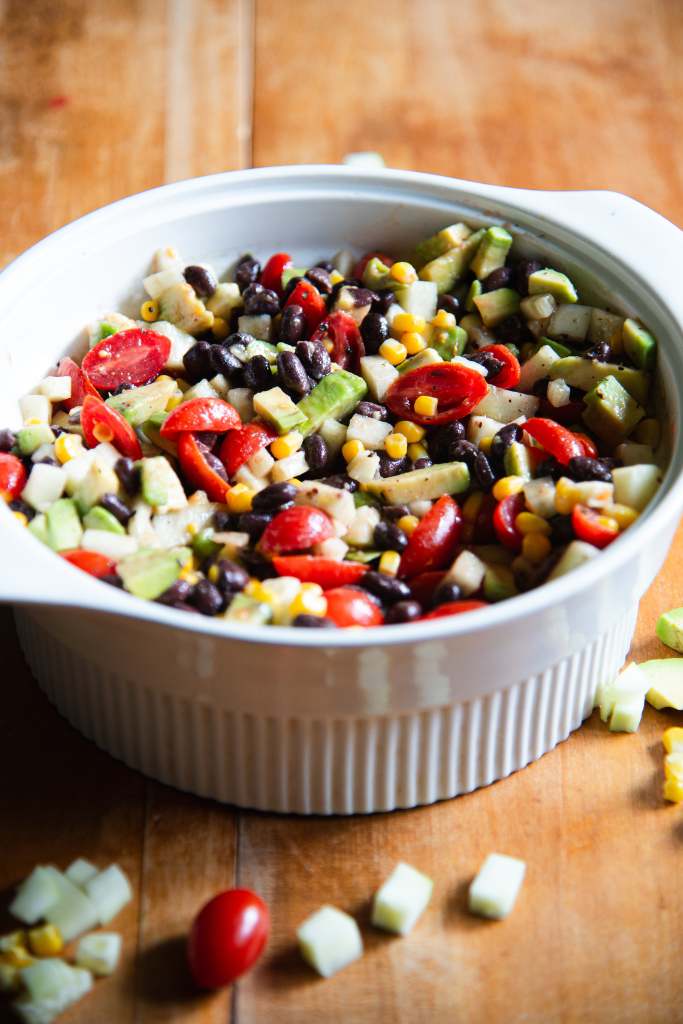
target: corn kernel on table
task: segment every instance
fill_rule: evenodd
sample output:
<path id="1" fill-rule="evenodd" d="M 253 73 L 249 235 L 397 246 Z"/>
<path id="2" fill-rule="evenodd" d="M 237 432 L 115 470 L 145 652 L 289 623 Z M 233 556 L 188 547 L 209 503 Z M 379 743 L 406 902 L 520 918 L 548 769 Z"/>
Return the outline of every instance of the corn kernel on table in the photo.
<path id="1" fill-rule="evenodd" d="M 117 860 L 131 876 L 136 897 L 115 922 L 125 941 L 120 969 L 64 1016 L 72 1024 L 220 1024 L 443 1021 L 542 1024 L 682 1021 L 683 898 L 678 890 L 683 852 L 683 810 L 662 803 L 662 731 L 682 716 L 647 709 L 638 735 L 610 735 L 596 716 L 559 748 L 522 772 L 479 792 L 434 807 L 370 818 L 309 820 L 235 811 L 173 791 L 132 772 L 78 736 L 37 691 L 14 638 L 11 614 L 4 610 L 4 711 L 0 727 L 3 838 L 0 871 L 4 894 L 38 862 L 64 866 L 80 854 L 103 866 Z M 570 9 L 538 0 L 425 0 L 375 8 L 358 0 L 335 6 L 304 0 L 35 0 L 27 5 L 10 0 L 0 7 L 0 183 L 2 264 L 55 227 L 101 204 L 165 181 L 250 165 L 338 161 L 349 151 L 378 150 L 390 165 L 520 186 L 612 188 L 630 193 L 683 225 L 680 140 L 683 136 L 683 6 L 666 0 L 575 0 Z M 274 934 L 258 968 L 231 990 L 199 997 L 184 971 L 184 936 L 195 911 L 213 893 L 236 884 L 257 889 L 271 906 Z M 358 916 L 366 945 L 365 957 L 328 982 L 302 964 L 294 946 L 295 928 L 321 903 L 331 903 Z M 435 896 L 410 937 L 393 939 L 369 927 L 370 896 L 402 858 L 436 880 Z M 527 860 L 527 877 L 512 917 L 502 923 L 483 922 L 466 914 L 466 886 L 492 849 Z M 653 631 L 658 612 L 683 603 L 683 537 L 680 533 L 667 565 L 643 601 L 633 654 L 637 659 L 666 656 Z M 39 281 L 29 316 L 41 315 Z"/>

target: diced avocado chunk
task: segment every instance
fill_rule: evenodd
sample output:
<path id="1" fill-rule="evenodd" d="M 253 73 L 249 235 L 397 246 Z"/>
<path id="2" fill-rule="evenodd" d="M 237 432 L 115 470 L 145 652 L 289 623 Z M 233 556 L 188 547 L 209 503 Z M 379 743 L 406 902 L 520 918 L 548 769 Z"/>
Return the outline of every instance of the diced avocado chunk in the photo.
<path id="1" fill-rule="evenodd" d="M 527 480 L 531 480 L 533 475 L 532 464 L 529 449 L 524 445 L 518 442 L 513 442 L 505 451 L 503 459 L 505 474 L 508 475 L 519 476 Z"/>
<path id="2" fill-rule="evenodd" d="M 645 411 L 625 389 L 614 376 L 608 376 L 585 395 L 585 407 L 582 417 L 587 426 L 597 434 L 606 443 L 616 445 L 626 438 L 645 415 Z"/>
<path id="3" fill-rule="evenodd" d="M 657 709 L 670 708 L 683 711 L 683 660 L 679 658 L 666 658 L 664 659 L 655 659 L 639 664 L 638 668 L 646 677 L 650 687 L 646 694 L 647 702 Z"/>
<path id="4" fill-rule="evenodd" d="M 192 555 L 188 548 L 178 548 L 171 550 L 143 549 L 118 561 L 117 569 L 126 590 L 137 597 L 154 600 L 172 585 L 178 577 L 182 567 Z"/>
<path id="5" fill-rule="evenodd" d="M 382 290 L 390 287 L 392 281 L 390 273 L 390 269 L 382 260 L 377 257 L 372 257 L 367 263 L 364 269 L 362 277 L 362 282 L 365 287 L 374 290 Z"/>
<path id="6" fill-rule="evenodd" d="M 419 368 L 437 363 L 443 362 L 442 358 L 434 348 L 428 347 L 419 352 L 414 356 L 407 359 L 397 367 L 399 375 Z"/>
<path id="7" fill-rule="evenodd" d="M 177 457 L 177 443 L 161 435 L 160 429 L 168 414 L 164 412 L 154 414 L 142 424 L 142 431 L 150 442 L 173 457 Z"/>
<path id="8" fill-rule="evenodd" d="M 274 426 L 281 436 L 306 423 L 306 413 L 302 411 L 280 387 L 275 387 L 266 391 L 259 392 L 254 395 L 253 402 L 255 414 Z M 311 395 L 318 389 L 314 388 Z"/>
<path id="9" fill-rule="evenodd" d="M 165 456 L 156 456 L 143 459 L 140 465 L 141 473 L 141 492 L 144 501 L 155 509 L 168 511 L 181 508 L 187 504 L 187 500 L 181 481 Z"/>
<path id="10" fill-rule="evenodd" d="M 552 570 L 548 577 L 549 581 L 560 577 L 578 568 L 595 557 L 600 554 L 600 549 L 584 541 L 575 540 L 570 542 L 561 557 Z"/>
<path id="11" fill-rule="evenodd" d="M 640 463 L 616 468 L 612 472 L 614 488 L 614 502 L 623 504 L 640 512 L 644 509 L 657 491 L 661 478 L 661 472 L 657 465 Z"/>
<path id="12" fill-rule="evenodd" d="M 83 525 L 88 529 L 103 530 L 120 535 L 127 533 L 122 525 L 110 512 L 101 506 L 95 506 L 84 516 Z"/>
<path id="13" fill-rule="evenodd" d="M 419 268 L 458 246 L 468 238 L 472 233 L 471 229 L 465 224 L 460 222 L 449 226 L 419 243 L 415 248 L 414 265 Z"/>
<path id="14" fill-rule="evenodd" d="M 73 496 L 80 514 L 85 515 L 93 506 L 97 505 L 104 494 L 110 493 L 117 494 L 119 490 L 119 481 L 113 468 L 103 465 L 95 459 L 90 465 L 83 478 L 75 489 Z"/>
<path id="15" fill-rule="evenodd" d="M 397 303 L 407 312 L 428 321 L 432 319 L 436 313 L 438 298 L 437 289 L 434 283 L 429 281 L 414 281 L 414 282 L 396 287 L 395 294 Z"/>
<path id="16" fill-rule="evenodd" d="M 45 515 L 46 531 L 46 542 L 55 552 L 79 547 L 83 531 L 79 516 L 73 499 L 63 498 L 55 502 L 48 510 Z"/>
<path id="17" fill-rule="evenodd" d="M 498 226 L 492 226 L 487 229 L 480 243 L 471 264 L 471 269 L 479 280 L 483 280 L 495 270 L 504 265 L 513 240 L 509 232 Z"/>
<path id="18" fill-rule="evenodd" d="M 255 337 L 253 341 L 249 342 L 246 348 L 246 355 L 247 361 L 252 359 L 255 355 L 263 355 L 271 364 L 276 362 L 279 347 L 269 342 Z"/>
<path id="19" fill-rule="evenodd" d="M 624 321 L 622 335 L 624 350 L 633 363 L 642 370 L 652 370 L 655 364 L 657 343 L 653 335 L 633 319 L 629 318 Z"/>
<path id="20" fill-rule="evenodd" d="M 193 551 L 196 556 L 201 559 L 210 558 L 221 549 L 221 544 L 213 540 L 213 528 L 207 527 L 194 535 L 191 542 Z"/>
<path id="21" fill-rule="evenodd" d="M 493 602 L 503 600 L 516 595 L 518 591 L 515 584 L 513 571 L 506 565 L 488 565 L 484 576 L 483 589 L 485 599 Z"/>
<path id="22" fill-rule="evenodd" d="M 538 352 L 542 347 L 547 346 L 551 348 L 560 358 L 569 357 L 574 355 L 572 349 L 558 341 L 545 337 L 541 337 L 537 343 L 535 348 L 535 352 Z"/>
<path id="23" fill-rule="evenodd" d="M 584 343 L 589 329 L 593 311 L 592 307 L 575 303 L 566 303 L 559 305 L 551 317 L 546 329 L 549 337 L 556 338 L 578 345 Z"/>
<path id="24" fill-rule="evenodd" d="M 342 419 L 355 409 L 367 391 L 367 385 L 363 378 L 344 370 L 337 370 L 323 377 L 315 387 L 295 407 L 300 416 L 300 430 L 306 436 L 319 430 L 326 419 Z M 262 396 L 258 394 L 254 398 L 256 408 L 256 400 Z"/>
<path id="25" fill-rule="evenodd" d="M 549 373 L 550 379 L 561 379 L 571 386 L 588 391 L 607 377 L 614 377 L 632 396 L 639 404 L 644 404 L 647 400 L 650 383 L 649 377 L 644 371 L 611 363 L 605 363 L 572 355 L 561 358 L 552 364 Z"/>
<path id="26" fill-rule="evenodd" d="M 42 543 L 47 545 L 49 543 L 48 538 L 47 520 L 44 512 L 37 515 L 29 522 L 27 527 L 28 531 Z"/>
<path id="27" fill-rule="evenodd" d="M 661 641 L 668 646 L 679 653 L 683 653 L 683 608 L 676 608 L 664 613 L 660 615 L 656 625 L 656 634 Z"/>
<path id="28" fill-rule="evenodd" d="M 467 271 L 478 247 L 485 234 L 485 230 L 481 229 L 468 237 L 450 250 L 427 263 L 419 272 L 419 276 L 423 280 L 435 283 L 439 294 L 450 291 L 458 280 L 462 279 Z"/>
<path id="29" fill-rule="evenodd" d="M 360 361 L 360 370 L 372 397 L 375 401 L 382 402 L 389 388 L 398 376 L 398 370 L 387 360 L 381 356 L 363 356 Z"/>
<path id="30" fill-rule="evenodd" d="M 518 312 L 520 300 L 519 294 L 515 290 L 508 288 L 500 288 L 474 297 L 473 301 L 480 315 L 485 326 L 492 327 Z"/>
<path id="31" fill-rule="evenodd" d="M 242 306 L 243 302 L 242 296 L 238 285 L 233 282 L 224 282 L 218 284 L 213 294 L 206 302 L 206 307 L 214 316 L 229 320 L 230 315 L 233 310 Z"/>
<path id="32" fill-rule="evenodd" d="M 477 279 L 472 281 L 465 298 L 465 308 L 467 312 L 475 312 L 476 310 L 475 301 L 483 292 L 482 282 Z"/>
<path id="33" fill-rule="evenodd" d="M 55 436 L 49 425 L 40 423 L 23 427 L 17 431 L 16 438 L 16 443 L 20 453 L 25 456 L 32 455 L 42 444 L 50 444 L 55 441 Z"/>
<path id="34" fill-rule="evenodd" d="M 461 462 L 439 464 L 371 482 L 365 486 L 369 492 L 380 496 L 389 504 L 401 504 L 419 500 L 433 500 L 444 494 L 454 494 L 461 493 L 469 487 L 470 477 L 467 465 Z"/>
<path id="35" fill-rule="evenodd" d="M 227 610 L 224 614 L 224 618 L 229 621 L 254 624 L 264 624 L 269 622 L 272 617 L 272 610 L 269 604 L 260 601 L 245 594 L 240 593 L 233 598 Z"/>
<path id="36" fill-rule="evenodd" d="M 565 274 L 549 268 L 545 268 L 534 272 L 529 276 L 528 287 L 530 295 L 547 293 L 553 295 L 560 303 L 573 303 L 578 302 L 578 294 L 573 284 Z"/>
<path id="37" fill-rule="evenodd" d="M 262 342 L 269 342 L 272 330 L 272 317 L 268 314 L 249 314 L 238 317 L 238 332 L 249 335 L 256 340 Z"/>
<path id="38" fill-rule="evenodd" d="M 354 549 L 352 548 L 347 552 L 345 557 L 347 561 L 350 561 L 364 564 L 368 564 L 381 556 L 382 552 L 378 550 L 366 550 Z"/>
<path id="39" fill-rule="evenodd" d="M 116 395 L 110 396 L 105 403 L 123 415 L 126 420 L 134 427 L 139 426 L 155 414 L 164 410 L 171 396 L 176 390 L 176 384 L 172 379 L 155 381 L 150 384 L 128 390 Z"/>
<path id="40" fill-rule="evenodd" d="M 467 342 L 467 332 L 458 325 L 452 328 L 440 329 L 435 329 L 432 335 L 430 347 L 445 361 L 449 361 L 455 357 L 463 355 Z"/>
<path id="41" fill-rule="evenodd" d="M 285 289 L 293 278 L 303 278 L 305 275 L 308 269 L 307 267 L 287 267 L 282 271 L 281 278 L 281 286 L 283 290 Z"/>

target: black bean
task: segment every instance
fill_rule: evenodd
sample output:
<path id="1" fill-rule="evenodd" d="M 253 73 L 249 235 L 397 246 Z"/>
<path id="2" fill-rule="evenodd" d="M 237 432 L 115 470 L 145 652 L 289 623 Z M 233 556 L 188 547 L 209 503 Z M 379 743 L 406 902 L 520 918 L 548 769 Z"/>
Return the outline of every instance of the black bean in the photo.
<path id="1" fill-rule="evenodd" d="M 257 354 L 250 359 L 244 366 L 243 371 L 244 386 L 256 392 L 270 389 L 276 384 L 270 368 L 270 364 L 267 358 L 263 355 Z"/>
<path id="2" fill-rule="evenodd" d="M 454 461 L 451 455 L 452 448 L 460 441 L 464 439 L 466 431 L 464 425 L 461 421 L 456 421 L 438 428 L 429 434 L 427 445 L 430 457 L 435 463 Z"/>
<path id="3" fill-rule="evenodd" d="M 292 504 L 297 493 L 297 489 L 295 485 L 287 482 L 277 482 L 269 485 L 255 494 L 252 500 L 252 508 L 254 512 L 266 512 L 270 513 L 280 509 L 284 505 Z"/>
<path id="4" fill-rule="evenodd" d="M 123 589 L 123 582 L 120 576 L 115 572 L 106 574 L 99 577 L 100 581 L 105 583 L 118 589 Z"/>
<path id="5" fill-rule="evenodd" d="M 113 389 L 109 391 L 109 396 L 116 396 L 121 394 L 127 391 L 132 389 L 134 385 L 128 382 L 123 382 Z"/>
<path id="6" fill-rule="evenodd" d="M 372 304 L 371 311 L 386 314 L 389 308 L 396 300 L 394 291 L 387 289 L 377 293 L 378 298 L 374 300 Z"/>
<path id="7" fill-rule="evenodd" d="M 272 518 L 272 515 L 264 512 L 248 512 L 242 514 L 239 519 L 238 528 L 240 532 L 248 533 L 252 541 L 258 540 Z"/>
<path id="8" fill-rule="evenodd" d="M 568 469 L 567 476 L 579 482 L 590 481 L 597 481 L 612 482 L 612 477 L 611 468 L 601 460 L 583 456 L 578 456 L 570 459 L 567 469 Z"/>
<path id="9" fill-rule="evenodd" d="M 276 315 L 279 311 L 280 307 L 280 301 L 276 292 L 270 289 L 266 289 L 259 283 L 256 282 L 249 285 L 243 293 L 244 309 L 246 315 L 253 315 L 268 314 L 272 316 Z"/>
<path id="10" fill-rule="evenodd" d="M 443 310 L 456 316 L 460 315 L 462 308 L 461 302 L 457 296 L 452 294 L 443 294 L 439 296 L 436 309 Z"/>
<path id="11" fill-rule="evenodd" d="M 497 358 L 490 352 L 479 351 L 468 356 L 469 360 L 478 364 L 486 369 L 488 377 L 493 378 L 505 367 L 503 361 Z"/>
<path id="12" fill-rule="evenodd" d="M 410 515 L 408 506 L 404 504 L 394 505 L 385 506 L 382 510 L 382 517 L 392 521 L 397 520 L 406 515 Z"/>
<path id="13" fill-rule="evenodd" d="M 202 431 L 195 434 L 195 438 L 199 446 L 209 452 L 213 449 L 218 438 L 218 433 L 207 431 Z"/>
<path id="14" fill-rule="evenodd" d="M 335 268 L 333 263 L 328 260 L 320 260 L 314 265 L 325 270 L 330 274 L 334 271 Z"/>
<path id="15" fill-rule="evenodd" d="M 352 493 L 357 491 L 359 486 L 356 481 L 344 474 L 337 474 L 324 478 L 319 482 L 335 488 L 346 490 Z"/>
<path id="16" fill-rule="evenodd" d="M 549 520 L 551 528 L 551 538 L 555 544 L 566 544 L 573 540 L 575 535 L 572 523 L 572 519 L 570 515 L 558 515 L 553 517 Z"/>
<path id="17" fill-rule="evenodd" d="M 230 349 L 237 345 L 246 347 L 248 345 L 253 341 L 253 337 L 249 334 L 245 332 L 234 332 L 225 339 L 221 344 Z"/>
<path id="18" fill-rule="evenodd" d="M 515 267 L 515 288 L 523 296 L 528 296 L 528 279 L 531 274 L 543 269 L 544 265 L 540 260 L 524 258 L 518 261 Z"/>
<path id="19" fill-rule="evenodd" d="M 227 559 L 222 559 L 217 565 L 218 572 L 216 581 L 216 585 L 222 594 L 226 596 L 242 591 L 249 581 L 249 574 L 243 567 L 232 561 Z"/>
<path id="20" fill-rule="evenodd" d="M 501 342 L 518 345 L 528 340 L 532 337 L 527 326 L 526 322 L 523 317 L 517 314 L 513 314 L 505 319 L 495 327 L 496 338 Z"/>
<path id="21" fill-rule="evenodd" d="M 485 492 L 489 491 L 495 482 L 496 478 L 496 474 L 487 457 L 482 451 L 479 451 L 474 461 L 474 476 L 481 489 Z"/>
<path id="22" fill-rule="evenodd" d="M 133 496 L 137 494 L 140 488 L 140 471 L 131 458 L 122 457 L 118 459 L 114 466 L 114 470 L 120 482 L 124 489 L 129 495 Z"/>
<path id="23" fill-rule="evenodd" d="M 253 550 L 244 550 L 240 557 L 245 567 L 253 577 L 262 580 L 277 577 L 278 574 L 271 561 L 263 556 L 260 552 Z"/>
<path id="24" fill-rule="evenodd" d="M 307 374 L 315 381 L 319 381 L 331 371 L 331 358 L 324 345 L 320 342 L 306 341 L 299 341 L 296 346 L 296 355 L 302 364 Z"/>
<path id="25" fill-rule="evenodd" d="M 225 481 L 228 482 L 227 472 L 222 462 L 214 455 L 209 451 L 205 451 L 203 454 L 204 458 L 210 469 Z"/>
<path id="26" fill-rule="evenodd" d="M 394 523 L 390 523 L 382 521 L 374 528 L 373 542 L 376 547 L 383 550 L 388 550 L 403 551 L 406 547 L 408 543 L 408 538 L 405 532 Z"/>
<path id="27" fill-rule="evenodd" d="M 527 591 L 541 584 L 547 577 L 561 555 L 561 551 L 557 550 L 552 553 L 538 565 L 522 564 L 516 564 L 513 571 L 515 583 L 517 587 L 520 591 Z"/>
<path id="28" fill-rule="evenodd" d="M 399 624 L 414 621 L 420 618 L 422 614 L 422 606 L 416 601 L 411 599 L 398 602 L 388 609 L 385 615 L 385 624 Z"/>
<path id="29" fill-rule="evenodd" d="M 306 370 L 295 353 L 284 350 L 277 355 L 277 365 L 279 377 L 282 387 L 296 399 L 304 397 L 311 390 Z"/>
<path id="30" fill-rule="evenodd" d="M 306 331 L 306 321 L 302 307 L 296 304 L 292 304 L 284 309 L 280 321 L 278 335 L 280 341 L 288 344 L 295 345 L 304 335 Z"/>
<path id="31" fill-rule="evenodd" d="M 211 366 L 210 361 L 212 345 L 206 341 L 202 340 L 195 343 L 185 354 L 183 358 L 183 363 L 185 370 L 185 376 L 191 383 L 195 383 L 200 380 L 211 375 Z"/>
<path id="32" fill-rule="evenodd" d="M 336 624 L 326 617 L 307 614 L 302 613 L 296 616 L 292 621 L 293 627 L 306 628 L 336 628 Z"/>
<path id="33" fill-rule="evenodd" d="M 402 458 L 393 459 L 385 452 L 379 452 L 379 469 L 380 475 L 384 478 L 391 477 L 411 470 L 411 460 L 406 456 Z"/>
<path id="34" fill-rule="evenodd" d="M 251 284 L 257 281 L 261 273 L 261 264 L 248 253 L 240 258 L 235 270 L 235 279 L 241 293 Z"/>
<path id="35" fill-rule="evenodd" d="M 537 465 L 536 472 L 536 478 L 549 477 L 556 482 L 563 476 L 567 476 L 566 467 L 562 466 L 554 457 L 549 457 Z"/>
<path id="36" fill-rule="evenodd" d="M 329 454 L 327 446 L 323 438 L 317 434 L 311 434 L 303 441 L 303 451 L 311 473 L 319 473 L 323 470 L 327 463 L 329 458 Z"/>
<path id="37" fill-rule="evenodd" d="M 388 417 L 388 411 L 384 405 L 368 401 L 361 401 L 356 408 L 355 412 L 360 415 L 382 421 L 386 421 Z"/>
<path id="38" fill-rule="evenodd" d="M 183 275 L 187 283 L 191 285 L 197 295 L 203 298 L 212 296 L 216 290 L 218 283 L 215 273 L 209 268 L 196 265 L 190 265 L 185 268 Z"/>
<path id="39" fill-rule="evenodd" d="M 519 424 L 513 423 L 509 423 L 502 427 L 494 437 L 491 446 L 489 458 L 492 464 L 498 471 L 503 471 L 503 461 L 505 453 L 512 444 L 521 440 L 522 434 L 522 430 Z"/>
<path id="40" fill-rule="evenodd" d="M 448 451 L 448 459 L 445 461 L 456 461 L 465 462 L 471 470 L 473 470 L 476 458 L 479 453 L 478 447 L 470 441 L 464 440 L 457 440 L 450 444 Z"/>
<path id="41" fill-rule="evenodd" d="M 443 581 L 436 589 L 433 595 L 432 603 L 434 607 L 443 604 L 460 600 L 462 596 L 460 588 L 456 583 L 452 582 Z"/>
<path id="42" fill-rule="evenodd" d="M 0 452 L 7 453 L 16 445 L 16 436 L 10 429 L 4 429 L 0 431 Z"/>
<path id="43" fill-rule="evenodd" d="M 217 532 L 232 531 L 237 530 L 237 518 L 224 511 L 220 510 L 214 513 L 212 520 L 213 529 Z"/>
<path id="44" fill-rule="evenodd" d="M 178 579 L 157 598 L 157 602 L 167 605 L 173 606 L 179 603 L 186 603 L 188 600 L 192 591 L 192 585 L 184 580 Z"/>
<path id="45" fill-rule="evenodd" d="M 388 322 L 385 316 L 378 312 L 371 310 L 364 318 L 360 327 L 360 331 L 364 344 L 366 353 L 371 355 L 377 353 L 380 347 L 389 337 L 390 332 Z"/>
<path id="46" fill-rule="evenodd" d="M 104 509 L 112 514 L 121 525 L 125 526 L 133 514 L 131 510 L 126 506 L 122 500 L 112 493 L 106 493 L 100 499 L 99 503 Z"/>
<path id="47" fill-rule="evenodd" d="M 368 591 L 382 602 L 388 604 L 393 604 L 401 600 L 408 600 L 411 596 L 410 588 L 407 583 L 385 573 L 370 570 L 361 577 L 358 585 Z"/>
<path id="48" fill-rule="evenodd" d="M 488 292 L 503 288 L 511 287 L 514 274 L 513 269 L 507 266 L 502 266 L 492 271 L 482 282 L 482 288 L 484 292 Z"/>
<path id="49" fill-rule="evenodd" d="M 211 370 L 217 374 L 222 374 L 229 378 L 236 373 L 242 370 L 242 363 L 232 354 L 228 348 L 220 344 L 211 345 L 211 351 L 209 357 Z"/>
<path id="50" fill-rule="evenodd" d="M 188 600 L 200 613 L 206 616 L 214 616 L 223 610 L 225 604 L 224 597 L 216 586 L 207 579 L 202 579 L 194 586 Z"/>
<path id="51" fill-rule="evenodd" d="M 316 266 L 307 271 L 306 277 L 318 290 L 322 294 L 329 294 L 332 289 L 332 283 L 330 277 L 330 273 L 322 267 Z"/>
<path id="52" fill-rule="evenodd" d="M 26 516 L 29 521 L 35 517 L 36 511 L 28 504 L 19 498 L 9 501 L 9 507 L 11 511 L 20 513 Z"/>
<path id="53" fill-rule="evenodd" d="M 286 301 L 297 286 L 303 279 L 303 275 L 299 274 L 289 278 L 287 284 L 284 288 L 282 294 L 282 304 Z"/>
<path id="54" fill-rule="evenodd" d="M 432 466 L 432 460 L 427 457 L 419 457 L 413 464 L 413 469 L 424 469 L 428 468 Z"/>
<path id="55" fill-rule="evenodd" d="M 585 353 L 585 358 L 604 363 L 608 363 L 612 361 L 613 357 L 612 351 L 609 345 L 605 342 L 599 342 Z"/>
<path id="56" fill-rule="evenodd" d="M 353 307 L 357 309 L 371 305 L 378 297 L 376 293 L 362 286 L 349 285 L 348 282 L 344 282 L 346 297 L 352 303 Z"/>

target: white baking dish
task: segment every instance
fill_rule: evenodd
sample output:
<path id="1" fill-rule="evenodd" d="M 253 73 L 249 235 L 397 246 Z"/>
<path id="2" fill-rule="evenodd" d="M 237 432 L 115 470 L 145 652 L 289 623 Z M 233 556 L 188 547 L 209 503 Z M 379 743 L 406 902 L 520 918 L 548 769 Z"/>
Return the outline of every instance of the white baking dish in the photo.
<path id="1" fill-rule="evenodd" d="M 301 259 L 324 257 L 341 247 L 398 249 L 457 219 L 505 222 L 536 251 L 558 261 L 598 300 L 640 315 L 659 339 L 662 409 L 672 455 L 661 491 L 642 519 L 617 543 L 580 570 L 520 597 L 466 616 L 358 633 L 239 627 L 136 600 L 81 573 L 43 547 L 0 507 L 2 549 L 1 600 L 16 603 L 19 632 L 29 663 L 49 697 L 77 728 L 132 766 L 175 786 L 243 806 L 302 813 L 357 813 L 406 807 L 456 795 L 503 777 L 555 746 L 590 713 L 596 684 L 621 666 L 631 640 L 639 599 L 666 555 L 683 503 L 680 433 L 683 386 L 683 299 L 679 279 L 683 237 L 675 226 L 631 199 L 612 193 L 548 193 L 507 189 L 406 172 L 328 167 L 291 167 L 224 174 L 163 187 L 116 203 L 65 227 L 31 249 L 0 275 L 0 426 L 18 423 L 17 401 L 64 352 L 79 352 L 82 326 L 100 312 L 139 306 L 141 281 L 154 248 L 173 243 L 187 258 L 218 258 L 220 267 L 246 249 L 264 255 L 285 248 Z"/>

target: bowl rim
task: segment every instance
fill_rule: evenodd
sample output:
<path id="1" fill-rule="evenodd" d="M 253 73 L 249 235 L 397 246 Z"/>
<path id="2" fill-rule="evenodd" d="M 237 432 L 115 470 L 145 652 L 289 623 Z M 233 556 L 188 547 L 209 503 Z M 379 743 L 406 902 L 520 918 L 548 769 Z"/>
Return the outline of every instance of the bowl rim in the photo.
<path id="1" fill-rule="evenodd" d="M 659 231 L 663 248 L 683 244 L 683 232 L 648 207 L 620 193 L 590 190 L 527 190 L 468 181 L 428 173 L 381 168 L 368 169 L 339 165 L 294 165 L 223 172 L 152 187 L 100 207 L 59 228 L 19 255 L 0 272 L 0 305 L 9 289 L 24 275 L 31 275 L 35 259 L 50 254 L 75 235 L 164 199 L 188 199 L 219 190 L 266 183 L 274 188 L 332 186 L 396 193 L 402 190 L 415 198 L 434 198 L 435 192 L 474 213 L 478 204 L 491 220 L 508 221 L 510 212 L 515 212 L 573 240 L 610 259 L 618 269 L 619 278 L 630 277 L 653 295 L 679 333 L 683 335 L 683 302 L 675 300 L 676 291 L 662 297 L 661 279 L 668 280 L 662 255 L 632 247 L 627 260 L 606 241 L 603 231 L 616 208 L 632 221 L 642 220 L 652 234 Z M 683 474 L 673 474 L 673 454 L 654 502 L 624 538 L 576 570 L 508 600 L 465 614 L 406 624 L 399 629 L 304 630 L 289 626 L 254 626 L 185 613 L 153 602 L 140 600 L 87 576 L 38 542 L 2 508 L 15 566 L 28 563 L 54 581 L 52 585 L 0 593 L 0 600 L 45 606 L 76 607 L 95 612 L 109 613 L 231 641 L 314 648 L 361 648 L 439 640 L 496 629 L 565 603 L 590 588 L 601 578 L 617 571 L 683 508 Z M 598 225 L 588 226 L 582 216 L 577 228 L 576 214 L 590 210 Z M 681 431 L 681 379 L 674 375 L 679 388 L 677 434 Z"/>

